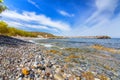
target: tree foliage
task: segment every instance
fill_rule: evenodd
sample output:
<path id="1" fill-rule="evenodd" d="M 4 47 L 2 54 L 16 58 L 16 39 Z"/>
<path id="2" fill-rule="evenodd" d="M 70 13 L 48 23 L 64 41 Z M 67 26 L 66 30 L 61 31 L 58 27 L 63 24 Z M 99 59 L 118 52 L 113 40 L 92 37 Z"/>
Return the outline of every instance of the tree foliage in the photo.
<path id="1" fill-rule="evenodd" d="M 4 2 L 2 1 L 4 0 L 0 0 L 0 3 Z"/>
<path id="2" fill-rule="evenodd" d="M 1 13 L 7 9 L 7 7 L 3 4 L 3 0 L 0 0 L 0 13 Z"/>
<path id="3" fill-rule="evenodd" d="M 0 33 L 3 34 L 4 33 L 5 35 L 8 31 L 8 27 L 6 26 L 8 26 L 5 22 L 1 21 L 0 22 Z"/>
<path id="4" fill-rule="evenodd" d="M 22 30 L 12 27 L 9 27 L 8 24 L 3 21 L 0 21 L 0 34 L 4 35 L 13 36 L 18 36 L 31 37 L 38 37 L 39 36 L 46 37 L 47 34 L 47 37 L 56 37 L 53 35 L 48 33 L 40 32 L 29 32 Z"/>
<path id="5" fill-rule="evenodd" d="M 38 36 L 33 33 L 25 31 L 11 27 L 7 26 L 9 25 L 3 21 L 0 21 L 0 34 L 11 36 L 19 36 L 32 37 L 36 37 Z"/>

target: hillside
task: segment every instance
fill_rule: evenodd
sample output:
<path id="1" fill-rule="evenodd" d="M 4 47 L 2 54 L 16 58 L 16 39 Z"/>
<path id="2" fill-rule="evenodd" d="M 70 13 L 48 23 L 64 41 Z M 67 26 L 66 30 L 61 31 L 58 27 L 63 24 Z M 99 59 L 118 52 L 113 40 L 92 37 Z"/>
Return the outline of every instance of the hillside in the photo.
<path id="1" fill-rule="evenodd" d="M 17 28 L 9 27 L 9 25 L 3 21 L 0 21 L 0 34 L 10 36 L 16 36 L 29 37 L 46 37 L 44 38 L 56 37 L 52 34 L 43 32 L 30 32 L 18 29 Z"/>

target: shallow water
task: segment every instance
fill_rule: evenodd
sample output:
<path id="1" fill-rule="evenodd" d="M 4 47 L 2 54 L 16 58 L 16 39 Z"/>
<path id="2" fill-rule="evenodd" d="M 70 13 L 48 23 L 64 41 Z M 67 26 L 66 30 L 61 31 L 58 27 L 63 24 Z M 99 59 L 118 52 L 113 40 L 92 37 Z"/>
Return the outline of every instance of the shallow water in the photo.
<path id="1" fill-rule="evenodd" d="M 97 70 L 98 68 L 98 72 L 99 74 L 100 70 L 103 70 L 105 74 L 106 71 L 107 72 L 106 66 L 108 66 L 108 63 L 110 68 L 116 67 L 113 69 L 118 69 L 118 67 L 120 67 L 118 64 L 120 63 L 119 61 L 120 59 L 120 54 L 113 54 L 112 52 L 101 50 L 94 49 L 88 46 L 91 46 L 97 44 L 102 45 L 106 47 L 118 49 L 120 49 L 120 40 L 119 38 L 107 39 L 83 39 L 78 38 L 74 38 L 70 39 L 51 39 L 39 40 L 35 40 L 35 42 L 45 46 L 46 44 L 51 45 L 51 48 L 50 48 L 50 45 L 49 48 L 47 46 L 47 50 L 48 48 L 52 49 L 53 50 L 48 53 L 52 54 L 50 53 L 58 54 L 60 55 L 60 59 L 63 55 L 63 57 L 67 63 L 67 61 L 71 63 L 72 63 L 76 62 L 78 66 L 79 65 L 81 65 L 78 63 L 81 63 L 81 60 L 85 61 L 85 63 L 92 66 L 97 67 L 99 67 L 95 69 Z M 61 55 L 58 53 L 62 52 L 62 55 Z M 111 63 L 113 62 L 117 61 L 116 62 L 118 63 Z M 75 58 L 73 57 L 78 57 L 79 55 L 79 58 Z M 89 66 L 86 66 L 86 68 L 89 68 Z M 75 66 L 72 67 L 75 68 Z M 97 59 L 97 63 L 96 61 Z M 110 69 L 109 71 L 111 71 Z"/>
<path id="2" fill-rule="evenodd" d="M 120 49 L 120 38 L 105 39 L 85 39 L 77 38 L 73 38 L 71 39 L 50 39 L 38 40 L 40 39 L 34 40 L 34 41 L 43 45 L 44 43 L 44 45 L 48 44 L 52 46 L 62 47 L 60 48 L 64 47 L 67 48 L 65 47 L 78 48 L 88 46 L 90 46 L 95 44 L 104 45 L 102 46 L 113 48 Z"/>

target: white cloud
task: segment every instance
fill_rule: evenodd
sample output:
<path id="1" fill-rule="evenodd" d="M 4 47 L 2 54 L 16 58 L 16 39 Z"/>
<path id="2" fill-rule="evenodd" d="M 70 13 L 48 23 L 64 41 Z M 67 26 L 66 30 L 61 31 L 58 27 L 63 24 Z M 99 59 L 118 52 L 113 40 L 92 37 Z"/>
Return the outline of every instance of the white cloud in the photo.
<path id="1" fill-rule="evenodd" d="M 103 17 L 105 19 L 106 18 L 110 18 L 111 16 L 111 14 L 112 16 L 115 9 L 116 9 L 118 0 L 95 0 L 96 5 L 95 3 L 97 10 L 87 19 L 86 23 L 94 23 L 95 21 L 99 21 L 99 22 L 103 20 Z"/>
<path id="2" fill-rule="evenodd" d="M 117 5 L 115 4 L 119 1 L 117 0 L 96 0 L 96 4 L 97 8 L 99 11 L 108 10 L 113 12 L 115 8 Z"/>
<path id="3" fill-rule="evenodd" d="M 39 5 L 37 5 L 34 1 L 30 0 L 27 1 L 32 4 L 37 8 L 40 9 Z"/>
<path id="4" fill-rule="evenodd" d="M 98 24 L 95 25 L 90 28 L 88 28 L 79 34 L 84 35 L 86 35 L 84 36 L 88 35 L 88 34 L 93 36 L 94 35 L 108 35 L 112 37 L 119 37 L 120 39 L 120 28 L 119 24 L 120 26 L 119 20 L 120 22 L 120 14 L 117 16 L 115 16 L 117 17 L 111 20 L 107 19 L 108 20 L 104 20 Z"/>
<path id="5" fill-rule="evenodd" d="M 14 21 L 8 21 L 6 20 L 7 23 L 11 26 L 13 26 L 17 28 L 22 28 L 20 27 L 26 26 L 26 28 L 30 28 L 33 29 L 31 28 L 36 29 L 40 29 L 51 30 L 46 26 L 38 25 L 34 24 L 24 23 L 24 24 L 20 22 Z"/>
<path id="6" fill-rule="evenodd" d="M 61 15 L 69 17 L 73 17 L 74 15 L 75 14 L 70 14 L 67 12 L 62 10 L 58 10 L 58 11 Z"/>
<path id="7" fill-rule="evenodd" d="M 20 14 L 20 13 L 13 11 L 6 11 L 1 14 L 1 15 L 3 18 L 10 19 L 9 23 L 10 25 L 15 26 L 22 27 L 22 25 L 26 27 L 38 29 L 43 29 L 48 30 L 48 29 L 52 31 L 53 29 L 57 31 L 57 30 L 61 31 L 65 32 L 63 31 L 68 31 L 72 29 L 70 28 L 69 24 L 67 24 L 61 21 L 54 21 L 49 17 L 44 16 L 46 15 L 36 15 L 35 12 L 24 12 Z M 36 23 L 37 24 L 32 24 L 32 22 Z"/>
<path id="8" fill-rule="evenodd" d="M 72 35 L 78 36 L 80 35 L 85 36 L 89 36 L 104 35 L 108 35 L 112 37 L 120 37 L 120 33 L 119 32 L 120 28 L 119 24 L 120 25 L 119 23 L 120 19 L 120 15 L 117 16 L 113 18 L 114 14 L 115 16 L 114 12 L 116 8 L 118 5 L 118 0 L 95 0 L 96 10 L 97 11 L 93 12 L 91 16 L 87 18 L 85 22 L 73 30 L 73 31 L 70 35 L 73 33 L 76 33 Z"/>

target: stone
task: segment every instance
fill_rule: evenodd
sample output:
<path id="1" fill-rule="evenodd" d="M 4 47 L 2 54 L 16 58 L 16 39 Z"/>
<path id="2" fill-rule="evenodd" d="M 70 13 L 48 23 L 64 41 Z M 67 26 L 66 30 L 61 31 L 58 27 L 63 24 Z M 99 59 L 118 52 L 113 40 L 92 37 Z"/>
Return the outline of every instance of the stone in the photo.
<path id="1" fill-rule="evenodd" d="M 67 79 L 71 80 L 74 80 L 74 76 L 71 76 Z"/>
<path id="2" fill-rule="evenodd" d="M 101 79 L 95 78 L 95 80 L 99 80 Z"/>
<path id="3" fill-rule="evenodd" d="M 38 62 L 34 62 L 33 66 L 36 67 L 38 66 Z"/>
<path id="4" fill-rule="evenodd" d="M 21 76 L 19 79 L 18 77 L 18 80 L 22 80 Z"/>
<path id="5" fill-rule="evenodd" d="M 29 70 L 26 68 L 22 68 L 22 74 L 27 75 L 29 74 Z"/>
<path id="6" fill-rule="evenodd" d="M 35 75 L 34 76 L 34 72 L 30 72 L 30 76 L 29 74 L 30 78 L 30 79 L 34 79 Z"/>
<path id="7" fill-rule="evenodd" d="M 59 74 L 55 74 L 54 76 L 55 80 L 64 80 L 64 79 L 62 75 L 58 73 Z"/>
<path id="8" fill-rule="evenodd" d="M 37 71 L 38 74 L 41 74 L 42 71 L 39 69 Z"/>
<path id="9" fill-rule="evenodd" d="M 64 78 L 67 78 L 67 74 L 66 73 L 62 73 Z"/>
<path id="10" fill-rule="evenodd" d="M 22 74 L 18 77 L 23 78 L 24 76 L 24 74 Z"/>

